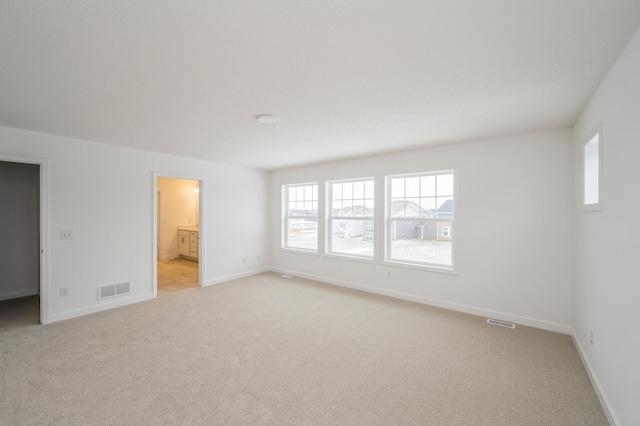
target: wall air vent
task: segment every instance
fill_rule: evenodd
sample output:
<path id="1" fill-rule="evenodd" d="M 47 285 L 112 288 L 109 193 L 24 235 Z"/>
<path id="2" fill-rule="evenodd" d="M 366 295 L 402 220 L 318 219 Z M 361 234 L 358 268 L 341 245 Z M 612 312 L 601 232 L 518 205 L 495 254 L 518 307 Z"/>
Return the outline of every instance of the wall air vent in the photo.
<path id="1" fill-rule="evenodd" d="M 118 296 L 124 294 L 130 293 L 130 282 L 124 282 L 126 283 L 113 284 L 101 286 L 98 286 L 98 299 L 103 299 Z"/>
<path id="2" fill-rule="evenodd" d="M 515 324 L 504 321 L 493 319 L 487 319 L 487 323 L 493 325 L 501 326 L 502 327 L 514 329 L 516 328 Z"/>

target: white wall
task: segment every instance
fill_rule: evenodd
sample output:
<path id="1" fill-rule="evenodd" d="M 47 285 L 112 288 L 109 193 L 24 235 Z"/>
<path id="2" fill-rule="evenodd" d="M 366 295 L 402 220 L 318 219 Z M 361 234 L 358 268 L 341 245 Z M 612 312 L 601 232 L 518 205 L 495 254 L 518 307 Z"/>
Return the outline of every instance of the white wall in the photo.
<path id="1" fill-rule="evenodd" d="M 638 332 L 640 321 L 640 133 L 638 129 L 640 107 L 640 33 L 637 33 L 585 108 L 575 127 L 574 154 L 574 202 L 573 206 L 574 238 L 573 333 L 588 367 L 614 422 L 623 425 L 640 425 L 640 338 Z M 590 131 L 602 122 L 603 164 L 603 207 L 601 212 L 584 212 L 581 207 L 582 185 L 582 146 Z M 590 330 L 594 330 L 594 344 L 590 343 Z"/>
<path id="2" fill-rule="evenodd" d="M 158 259 L 172 259 L 178 257 L 178 226 L 190 225 L 194 225 L 198 224 L 197 212 L 198 204 L 197 202 L 199 194 L 195 192 L 195 188 L 200 184 L 197 180 L 191 180 L 168 178 L 158 178 L 157 187 L 160 196 L 159 207 L 158 254 Z"/>
<path id="3" fill-rule="evenodd" d="M 490 316 L 568 333 L 570 328 L 571 292 L 571 152 L 572 130 L 564 129 L 446 146 L 272 172 L 271 194 L 272 200 L 272 265 L 279 271 L 478 314 Z M 281 185 L 308 182 L 372 176 L 376 178 L 377 196 L 382 197 L 384 175 L 418 172 L 454 169 L 458 186 L 456 203 L 455 260 L 457 275 L 386 266 L 378 261 L 373 264 L 280 250 L 281 210 L 280 200 Z M 381 254 L 383 243 L 378 233 L 376 251 Z M 385 277 L 391 271 L 391 280 Z"/>
<path id="4" fill-rule="evenodd" d="M 268 208 L 268 173 L 245 168 L 118 147 L 27 131 L 0 127 L 0 154 L 48 158 L 48 164 L 48 246 L 49 263 L 48 270 L 49 317 L 42 320 L 55 321 L 141 300 L 152 298 L 153 226 L 153 172 L 203 177 L 203 202 L 206 206 L 206 235 L 201 236 L 205 253 L 204 264 L 204 284 L 208 285 L 268 268 Z M 97 286 L 130 281 L 132 293 L 119 299 L 97 300 Z M 58 239 L 60 230 L 73 230 L 75 238 L 71 241 Z M 69 297 L 60 297 L 59 288 L 65 286 L 71 288 Z"/>

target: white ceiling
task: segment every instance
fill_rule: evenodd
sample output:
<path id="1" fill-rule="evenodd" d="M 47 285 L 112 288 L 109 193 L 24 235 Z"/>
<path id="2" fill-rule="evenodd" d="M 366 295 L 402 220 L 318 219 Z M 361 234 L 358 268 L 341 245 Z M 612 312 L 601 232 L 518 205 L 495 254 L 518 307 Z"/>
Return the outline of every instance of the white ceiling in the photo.
<path id="1" fill-rule="evenodd" d="M 269 170 L 410 148 L 570 126 L 640 25 L 640 0 L 203 0 L 197 1 L 139 0 L 0 0 L 0 125 L 190 157 L 207 159 Z M 275 126 L 261 126 L 254 121 L 259 114 L 274 114 L 282 120 Z"/>

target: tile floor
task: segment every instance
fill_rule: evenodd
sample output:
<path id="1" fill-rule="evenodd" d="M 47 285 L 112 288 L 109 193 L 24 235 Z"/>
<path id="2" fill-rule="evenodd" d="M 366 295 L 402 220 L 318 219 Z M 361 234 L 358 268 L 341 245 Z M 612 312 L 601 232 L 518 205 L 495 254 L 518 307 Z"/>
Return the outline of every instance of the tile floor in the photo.
<path id="1" fill-rule="evenodd" d="M 157 264 L 158 296 L 168 293 L 194 287 L 198 287 L 199 283 L 198 268 L 198 262 L 181 258 L 166 260 L 158 260 Z"/>

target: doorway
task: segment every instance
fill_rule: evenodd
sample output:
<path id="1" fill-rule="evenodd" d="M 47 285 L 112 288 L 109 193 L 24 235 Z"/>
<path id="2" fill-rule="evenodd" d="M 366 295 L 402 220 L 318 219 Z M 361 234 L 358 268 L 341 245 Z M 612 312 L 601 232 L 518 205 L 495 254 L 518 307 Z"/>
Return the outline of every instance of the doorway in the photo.
<path id="1" fill-rule="evenodd" d="M 156 253 L 154 257 L 155 264 L 154 295 L 159 296 L 195 287 L 201 286 L 202 267 L 200 261 L 202 257 L 201 230 L 201 180 L 197 179 L 171 176 L 155 176 L 155 227 L 156 232 L 155 247 Z"/>
<path id="2" fill-rule="evenodd" d="M 43 274 L 41 268 L 42 247 L 41 243 L 42 225 L 42 198 L 41 182 L 42 178 L 41 161 L 27 158 L 0 156 L 0 212 L 0 233 L 4 236 L 7 243 L 0 247 L 0 328 L 20 326 L 47 322 L 44 313 L 44 305 L 41 301 L 44 286 Z"/>

